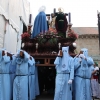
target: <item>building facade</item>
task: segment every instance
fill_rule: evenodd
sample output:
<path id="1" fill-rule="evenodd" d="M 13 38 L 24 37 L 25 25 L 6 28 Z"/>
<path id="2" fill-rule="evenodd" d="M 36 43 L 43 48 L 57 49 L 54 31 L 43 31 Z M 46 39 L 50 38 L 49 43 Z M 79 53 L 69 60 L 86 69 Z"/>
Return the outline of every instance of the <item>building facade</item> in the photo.
<path id="1" fill-rule="evenodd" d="M 99 65 L 100 68 L 100 52 L 99 41 L 99 37 L 98 28 L 96 27 L 81 27 L 77 28 L 79 27 L 75 27 L 73 28 L 72 28 L 75 32 L 76 33 L 79 35 L 78 39 L 76 41 L 77 47 L 76 52 L 79 53 L 82 47 L 83 48 L 87 48 L 88 50 L 89 56 L 90 56 L 95 60 L 93 61 L 97 61 Z"/>

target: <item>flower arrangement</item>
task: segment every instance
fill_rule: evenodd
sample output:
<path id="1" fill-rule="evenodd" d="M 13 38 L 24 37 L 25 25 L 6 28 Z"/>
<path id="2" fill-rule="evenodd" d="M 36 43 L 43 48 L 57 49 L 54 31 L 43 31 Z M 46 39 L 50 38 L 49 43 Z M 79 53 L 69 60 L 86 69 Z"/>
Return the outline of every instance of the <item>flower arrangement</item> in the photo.
<path id="1" fill-rule="evenodd" d="M 78 34 L 76 34 L 73 30 L 69 30 L 71 31 L 68 31 L 68 36 L 69 38 L 73 38 L 77 39 L 78 38 Z"/>
<path id="2" fill-rule="evenodd" d="M 25 32 L 21 35 L 21 39 L 28 38 L 30 37 L 30 34 L 27 32 Z"/>
<path id="3" fill-rule="evenodd" d="M 25 32 L 21 35 L 22 43 L 30 41 L 29 40 L 30 34 L 27 32 Z"/>
<path id="4" fill-rule="evenodd" d="M 46 43 L 53 45 L 57 43 L 57 37 L 56 39 L 57 33 L 56 29 L 52 28 L 49 28 L 49 30 L 43 33 L 40 33 L 37 38 L 38 38 L 38 43 L 41 44 L 46 44 L 44 43 L 48 44 Z"/>

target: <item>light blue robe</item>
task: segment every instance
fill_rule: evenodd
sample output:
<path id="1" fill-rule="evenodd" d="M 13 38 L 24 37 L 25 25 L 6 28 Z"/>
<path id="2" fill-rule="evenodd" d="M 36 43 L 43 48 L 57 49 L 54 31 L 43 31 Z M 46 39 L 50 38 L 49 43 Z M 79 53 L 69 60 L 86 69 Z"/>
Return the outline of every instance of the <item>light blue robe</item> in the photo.
<path id="1" fill-rule="evenodd" d="M 90 68 L 91 74 L 94 70 L 94 66 L 93 64 Z M 92 84 L 92 78 L 91 81 L 91 95 L 93 96 Z M 91 75 L 91 77 L 92 77 L 92 76 Z"/>
<path id="2" fill-rule="evenodd" d="M 55 91 L 54 100 L 72 100 L 72 84 L 68 84 L 68 83 L 69 80 L 73 80 L 74 78 L 74 69 L 73 58 L 69 55 L 68 50 L 69 52 L 69 47 L 62 47 L 63 55 L 62 59 L 61 57 L 57 57 L 54 62 L 54 63 L 56 66 L 56 74 L 57 72 L 56 77 Z"/>
<path id="3" fill-rule="evenodd" d="M 11 91 L 11 100 L 13 100 L 13 82 L 15 77 L 16 65 L 12 65 L 12 59 L 9 66 L 10 70 L 9 68 L 10 74 L 10 79 Z"/>
<path id="4" fill-rule="evenodd" d="M 29 58 L 29 74 L 30 72 L 29 80 L 29 93 L 30 95 L 29 100 L 34 100 L 35 98 L 35 61 L 33 57 L 32 56 L 30 60 Z"/>
<path id="5" fill-rule="evenodd" d="M 9 67 L 10 61 L 10 57 L 6 55 L 2 56 L 2 50 L 0 50 L 0 100 L 11 100 L 11 93 L 10 80 Z"/>
<path id="6" fill-rule="evenodd" d="M 74 65 L 75 71 L 74 86 L 73 92 L 74 100 L 92 100 L 91 95 L 91 85 L 90 81 L 92 72 L 91 69 L 91 68 L 94 63 L 92 58 L 88 56 L 88 49 L 84 48 L 82 49 L 84 56 L 85 54 L 86 59 L 82 59 L 79 57 L 75 57 L 74 59 L 74 63 L 75 67 Z M 80 58 L 82 60 L 80 64 Z"/>
<path id="7" fill-rule="evenodd" d="M 32 38 L 36 37 L 38 34 L 46 32 L 48 29 L 47 25 L 46 16 L 45 12 L 41 11 L 42 12 L 38 12 L 40 13 L 36 16 L 35 20 L 32 34 Z"/>
<path id="8" fill-rule="evenodd" d="M 38 77 L 38 68 L 39 67 L 35 66 L 35 96 L 41 95 L 40 94 L 39 88 Z"/>
<path id="9" fill-rule="evenodd" d="M 29 65 L 28 59 L 29 61 L 29 56 L 27 52 L 23 51 L 24 53 L 24 58 L 20 58 L 19 54 L 17 57 L 13 57 L 13 64 L 16 64 L 16 76 L 14 80 L 13 87 L 13 100 L 28 100 L 28 92 L 29 94 L 28 88 L 29 84 L 28 81 L 29 77 L 28 79 L 29 74 L 28 76 L 29 72 L 28 68 L 29 70 L 29 66 L 28 63 Z M 20 52 L 19 50 L 18 55 Z"/>

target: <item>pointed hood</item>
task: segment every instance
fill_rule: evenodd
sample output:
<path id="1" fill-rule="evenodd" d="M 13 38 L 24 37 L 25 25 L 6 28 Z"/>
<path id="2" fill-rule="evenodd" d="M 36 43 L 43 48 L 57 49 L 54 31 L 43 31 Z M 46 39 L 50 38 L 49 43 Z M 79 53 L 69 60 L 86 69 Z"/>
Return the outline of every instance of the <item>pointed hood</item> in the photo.
<path id="1" fill-rule="evenodd" d="M 24 61 L 25 62 L 27 62 L 29 58 L 29 54 L 25 51 L 23 50 L 18 50 L 17 55 L 17 61 L 15 61 L 19 64 L 20 64 Z M 24 54 L 24 58 L 21 58 L 20 56 L 20 52 L 22 51 Z"/>
<path id="2" fill-rule="evenodd" d="M 84 57 L 88 57 L 88 49 L 87 48 L 83 48 L 80 50 L 84 52 L 82 53 L 86 56 Z"/>
<path id="3" fill-rule="evenodd" d="M 62 47 L 63 56 L 62 59 L 62 71 L 68 70 L 68 67 L 69 55 L 70 57 L 69 52 L 69 46 L 65 47 Z"/>

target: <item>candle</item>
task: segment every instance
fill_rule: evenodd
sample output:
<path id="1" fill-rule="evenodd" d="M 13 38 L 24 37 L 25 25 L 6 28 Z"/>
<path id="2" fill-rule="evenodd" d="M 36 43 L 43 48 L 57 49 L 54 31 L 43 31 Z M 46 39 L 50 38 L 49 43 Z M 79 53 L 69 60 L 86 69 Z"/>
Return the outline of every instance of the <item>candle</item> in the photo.
<path id="1" fill-rule="evenodd" d="M 38 43 L 36 43 L 36 50 L 38 47 Z"/>
<path id="2" fill-rule="evenodd" d="M 31 24 L 32 14 L 30 14 L 29 17 L 29 24 Z"/>
<path id="3" fill-rule="evenodd" d="M 60 50 L 61 44 L 61 43 L 58 43 L 59 48 Z"/>
<path id="4" fill-rule="evenodd" d="M 54 8 L 54 15 L 56 12 L 56 8 Z"/>
<path id="5" fill-rule="evenodd" d="M 71 15 L 70 11 L 68 15 L 69 19 L 69 24 L 71 21 Z"/>

